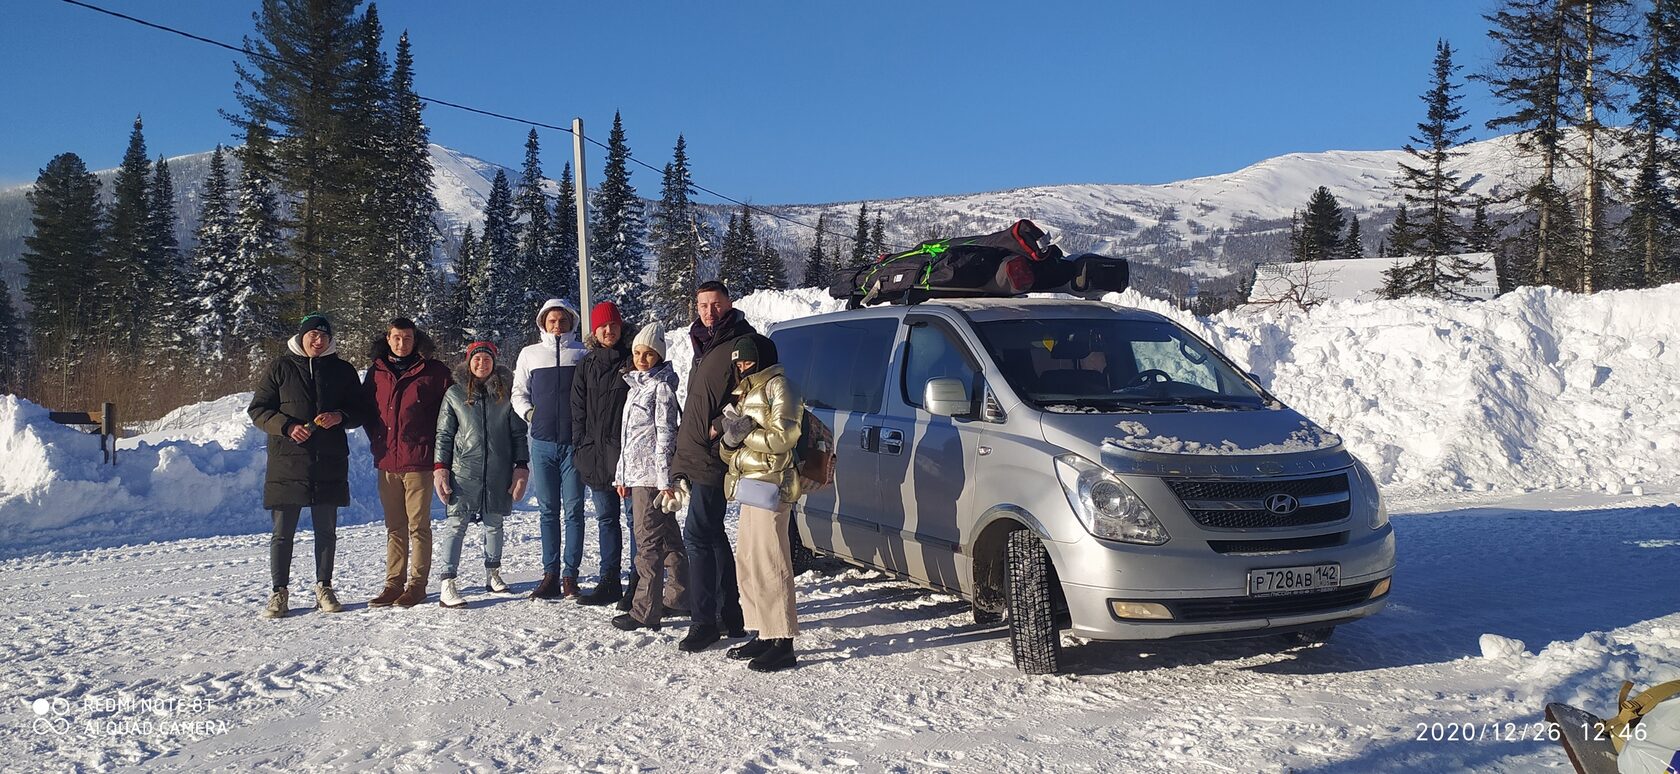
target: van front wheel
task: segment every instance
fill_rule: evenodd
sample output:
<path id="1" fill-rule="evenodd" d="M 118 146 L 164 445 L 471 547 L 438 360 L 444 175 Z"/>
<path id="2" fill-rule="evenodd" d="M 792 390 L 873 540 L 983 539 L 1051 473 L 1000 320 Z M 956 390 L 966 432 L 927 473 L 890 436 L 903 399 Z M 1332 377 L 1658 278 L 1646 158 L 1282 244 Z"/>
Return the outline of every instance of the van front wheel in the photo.
<path id="1" fill-rule="evenodd" d="M 1054 608 L 1053 571 L 1048 553 L 1037 536 L 1025 529 L 1009 533 L 1005 547 L 1007 571 L 1005 594 L 1012 650 L 1016 666 L 1027 674 L 1053 674 L 1059 670 L 1061 653 L 1060 635 Z"/>

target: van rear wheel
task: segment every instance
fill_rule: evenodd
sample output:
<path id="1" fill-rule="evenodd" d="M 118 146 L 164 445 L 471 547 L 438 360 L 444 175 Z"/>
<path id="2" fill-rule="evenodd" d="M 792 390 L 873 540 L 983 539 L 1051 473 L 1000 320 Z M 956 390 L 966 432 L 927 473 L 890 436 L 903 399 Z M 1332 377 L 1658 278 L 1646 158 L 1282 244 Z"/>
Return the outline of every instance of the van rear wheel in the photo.
<path id="1" fill-rule="evenodd" d="M 1006 577 L 1005 596 L 1012 651 L 1016 666 L 1026 674 L 1053 674 L 1060 670 L 1061 645 L 1052 587 L 1053 571 L 1048 553 L 1037 536 L 1025 529 L 1009 533 L 1006 543 Z"/>

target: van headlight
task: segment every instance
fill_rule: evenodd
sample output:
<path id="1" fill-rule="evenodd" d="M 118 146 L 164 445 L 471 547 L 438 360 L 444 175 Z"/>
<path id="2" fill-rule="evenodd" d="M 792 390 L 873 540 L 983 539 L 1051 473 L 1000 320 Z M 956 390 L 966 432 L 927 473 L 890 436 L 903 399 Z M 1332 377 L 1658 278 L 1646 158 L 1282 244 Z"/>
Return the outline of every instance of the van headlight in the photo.
<path id="1" fill-rule="evenodd" d="M 1118 478 L 1104 468 L 1076 454 L 1068 453 L 1055 458 L 1056 472 L 1071 506 L 1082 524 L 1093 536 L 1104 539 L 1150 545 L 1162 545 L 1170 539 L 1168 534 L 1158 519 L 1138 496 Z"/>
<path id="2" fill-rule="evenodd" d="M 1363 495 L 1374 504 L 1371 526 L 1373 530 L 1381 529 L 1389 523 L 1389 515 L 1379 487 L 1376 482 L 1373 474 L 1363 462 L 1354 457 L 1355 477 Z"/>

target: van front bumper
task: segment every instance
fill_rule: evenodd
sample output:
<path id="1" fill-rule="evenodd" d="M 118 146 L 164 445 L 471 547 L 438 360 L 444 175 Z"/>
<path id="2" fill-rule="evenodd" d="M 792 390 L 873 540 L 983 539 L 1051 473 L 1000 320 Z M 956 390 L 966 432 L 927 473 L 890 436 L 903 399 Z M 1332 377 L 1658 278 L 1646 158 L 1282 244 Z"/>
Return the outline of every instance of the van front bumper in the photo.
<path id="1" fill-rule="evenodd" d="M 1349 583 L 1332 590 L 1282 596 L 1163 597 L 1141 598 L 1110 589 L 1063 583 L 1062 588 L 1073 623 L 1072 633 L 1082 638 L 1106 640 L 1218 639 L 1265 635 L 1345 623 L 1375 614 L 1388 604 L 1388 576 L 1378 579 Z M 1148 603 L 1171 613 L 1171 619 L 1123 618 L 1116 610 L 1115 602 Z"/>

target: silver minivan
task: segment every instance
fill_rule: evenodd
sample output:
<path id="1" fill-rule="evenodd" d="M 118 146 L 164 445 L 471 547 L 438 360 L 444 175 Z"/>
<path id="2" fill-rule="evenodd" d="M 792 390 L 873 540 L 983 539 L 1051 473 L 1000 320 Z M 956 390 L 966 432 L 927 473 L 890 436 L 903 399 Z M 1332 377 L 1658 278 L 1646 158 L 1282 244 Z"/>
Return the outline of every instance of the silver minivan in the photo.
<path id="1" fill-rule="evenodd" d="M 1007 619 L 1016 666 L 1031 674 L 1059 671 L 1063 627 L 1082 638 L 1112 640 L 1220 639 L 1275 634 L 1321 643 L 1337 625 L 1374 614 L 1386 604 L 1395 557 L 1393 530 L 1373 476 L 1335 437 L 1276 399 L 1211 346 L 1163 315 L 1096 302 L 1053 298 L 985 298 L 862 308 L 787 321 L 770 330 L 782 362 L 810 408 L 834 430 L 837 450 L 835 485 L 802 498 L 793 518 L 804 548 L 965 598 L 980 623 Z"/>

